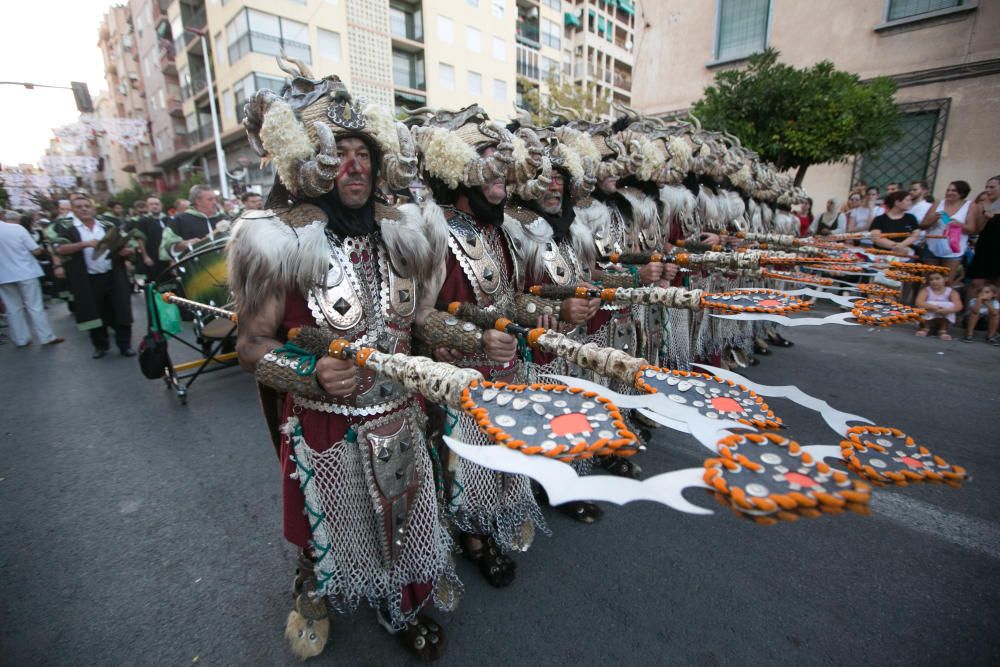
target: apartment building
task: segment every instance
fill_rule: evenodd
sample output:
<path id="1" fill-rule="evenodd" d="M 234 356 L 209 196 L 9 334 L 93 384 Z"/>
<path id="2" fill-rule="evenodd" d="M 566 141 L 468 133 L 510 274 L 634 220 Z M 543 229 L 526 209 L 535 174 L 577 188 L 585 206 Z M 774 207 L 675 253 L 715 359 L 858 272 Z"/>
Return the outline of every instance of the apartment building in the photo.
<path id="1" fill-rule="evenodd" d="M 105 66 L 105 75 L 108 86 L 107 112 L 114 118 L 142 120 L 148 118 L 146 99 L 147 95 L 141 72 L 139 48 L 133 27 L 132 16 L 127 6 L 113 6 L 104 16 L 100 26 L 98 45 L 102 52 Z M 161 170 L 156 164 L 154 153 L 148 140 L 129 150 L 116 143 L 111 143 L 104 158 L 112 162 L 114 178 L 109 188 L 112 192 L 129 187 L 132 177 L 146 188 L 156 189 L 163 188 L 157 183 L 161 176 Z"/>
<path id="2" fill-rule="evenodd" d="M 978 193 L 986 179 L 999 171 L 994 147 L 1000 79 L 1000 3 L 984 0 L 843 0 L 835 3 L 792 0 L 716 0 L 712 2 L 661 1 L 643 3 L 643 27 L 637 32 L 635 106 L 648 114 L 681 115 L 698 100 L 719 69 L 742 66 L 750 55 L 770 46 L 780 50 L 782 61 L 801 68 L 826 60 L 865 79 L 890 75 L 898 85 L 896 100 L 902 113 L 902 138 L 878 154 L 858 156 L 845 164 L 810 166 L 803 183 L 820 208 L 828 197 L 844 198 L 851 184 L 860 179 L 884 189 L 888 182 L 926 178 L 939 198 L 951 180 L 967 180 Z"/>
<path id="3" fill-rule="evenodd" d="M 224 167 L 231 190 L 250 188 L 266 192 L 273 181 L 272 167 L 261 168 L 241 126 L 244 105 L 255 91 L 264 88 L 280 91 L 287 78 L 274 59 L 281 52 L 308 65 L 317 76 L 337 73 L 354 94 L 399 110 L 424 106 L 456 109 L 476 101 L 495 118 L 509 119 L 524 85 L 538 85 L 545 96 L 550 73 L 582 85 L 595 81 L 593 95 L 630 103 L 635 4 L 621 0 L 129 0 L 134 26 L 155 25 L 156 45 L 150 36 L 139 36 L 141 66 L 153 68 L 159 57 L 160 71 L 145 77 L 155 159 L 167 182 L 200 171 L 209 175 L 210 182 L 220 185 L 210 107 L 213 100 L 226 162 Z"/>

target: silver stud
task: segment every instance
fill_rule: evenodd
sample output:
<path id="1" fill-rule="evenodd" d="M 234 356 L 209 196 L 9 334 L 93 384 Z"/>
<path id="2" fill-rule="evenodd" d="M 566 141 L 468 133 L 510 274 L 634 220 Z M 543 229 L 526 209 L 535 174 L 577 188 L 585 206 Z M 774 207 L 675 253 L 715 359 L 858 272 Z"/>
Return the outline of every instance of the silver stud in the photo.
<path id="1" fill-rule="evenodd" d="M 870 458 L 869 463 L 872 467 L 880 469 L 885 469 L 887 466 L 886 462 L 880 459 L 876 458 Z"/>
<path id="2" fill-rule="evenodd" d="M 552 399 L 549 395 L 541 393 L 532 393 L 529 398 L 536 403 L 546 403 L 551 402 Z"/>
<path id="3" fill-rule="evenodd" d="M 752 496 L 759 497 L 766 497 L 769 493 L 768 489 L 764 485 L 753 483 L 755 484 L 748 484 L 745 488 L 746 493 Z"/>
<path id="4" fill-rule="evenodd" d="M 529 400 L 522 398 L 518 397 L 513 399 L 512 405 L 513 409 L 517 410 L 521 410 L 529 404 Z"/>
<path id="5" fill-rule="evenodd" d="M 522 434 L 528 436 L 534 436 L 537 432 L 537 428 L 529 425 L 530 426 L 525 426 L 522 430 Z"/>
<path id="6" fill-rule="evenodd" d="M 483 401 L 487 402 L 491 401 L 495 399 L 499 393 L 499 390 L 492 388 L 488 388 L 483 391 L 482 398 Z"/>
<path id="7" fill-rule="evenodd" d="M 508 393 L 500 393 L 496 399 L 496 403 L 500 406 L 505 406 L 513 400 L 513 396 Z"/>
<path id="8" fill-rule="evenodd" d="M 509 415 L 500 415 L 496 417 L 495 421 L 498 425 L 506 428 L 515 426 L 516 422 L 515 418 Z"/>
<path id="9" fill-rule="evenodd" d="M 687 400 L 683 397 L 679 395 L 675 394 L 669 394 L 668 397 L 669 399 L 681 404 L 686 404 Z"/>
<path id="10" fill-rule="evenodd" d="M 532 406 L 535 413 L 540 416 L 544 416 L 548 410 L 545 406 L 536 403 Z"/>
<path id="11" fill-rule="evenodd" d="M 781 458 L 779 455 L 772 453 L 766 453 L 761 455 L 760 459 L 761 461 L 770 465 L 777 465 L 781 463 Z"/>

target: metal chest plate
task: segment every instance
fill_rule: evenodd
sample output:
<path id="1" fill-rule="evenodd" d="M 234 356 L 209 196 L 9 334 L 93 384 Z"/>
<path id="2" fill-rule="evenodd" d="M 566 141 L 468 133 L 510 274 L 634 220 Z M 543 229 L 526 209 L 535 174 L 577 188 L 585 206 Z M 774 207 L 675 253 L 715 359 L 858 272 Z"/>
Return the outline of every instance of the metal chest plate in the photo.
<path id="1" fill-rule="evenodd" d="M 449 242 L 467 275 L 477 288 L 487 295 L 494 295 L 500 287 L 502 274 L 496 259 L 486 250 L 486 240 L 480 230 L 469 220 L 464 215 L 458 214 L 448 220 L 450 236 Z"/>

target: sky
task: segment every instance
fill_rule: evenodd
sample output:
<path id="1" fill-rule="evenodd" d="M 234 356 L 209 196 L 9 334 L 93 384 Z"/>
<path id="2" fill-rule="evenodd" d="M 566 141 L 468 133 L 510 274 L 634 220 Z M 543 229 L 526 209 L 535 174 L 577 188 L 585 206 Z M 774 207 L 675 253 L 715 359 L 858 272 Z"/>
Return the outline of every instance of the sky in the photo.
<path id="1" fill-rule="evenodd" d="M 0 22 L 0 80 L 66 86 L 72 81 L 85 81 L 95 102 L 99 92 L 107 88 L 104 76 L 102 55 L 97 45 L 99 28 L 103 15 L 114 2 L 107 0 L 32 0 L 16 3 L 4 0 L 4 20 Z M 0 164 L 37 163 L 48 146 L 52 128 L 75 122 L 79 116 L 71 90 L 39 89 L 27 90 L 20 86 L 0 85 Z"/>

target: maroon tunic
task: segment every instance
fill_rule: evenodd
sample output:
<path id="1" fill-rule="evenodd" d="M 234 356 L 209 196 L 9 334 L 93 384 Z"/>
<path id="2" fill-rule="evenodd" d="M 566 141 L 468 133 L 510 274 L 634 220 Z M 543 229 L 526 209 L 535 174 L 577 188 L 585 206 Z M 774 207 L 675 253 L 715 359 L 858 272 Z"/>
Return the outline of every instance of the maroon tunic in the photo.
<path id="1" fill-rule="evenodd" d="M 312 536 L 308 519 L 304 513 L 305 500 L 297 479 L 290 477 L 296 470 L 290 438 L 282 435 L 281 446 L 283 529 L 285 539 L 302 549 L 309 549 Z M 315 451 L 322 452 L 341 442 L 351 425 L 364 421 L 364 417 L 348 416 L 301 408 L 296 413 L 292 395 L 285 394 L 282 424 L 294 415 L 298 417 L 306 443 Z M 299 292 L 287 292 L 285 302 L 285 309 L 281 325 L 282 332 L 297 327 L 317 325 L 305 299 Z M 401 610 L 406 613 L 429 600 L 434 586 L 430 582 L 406 585 L 402 592 Z"/>

